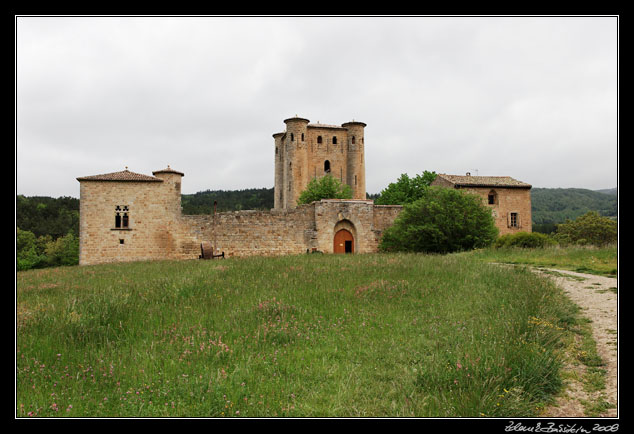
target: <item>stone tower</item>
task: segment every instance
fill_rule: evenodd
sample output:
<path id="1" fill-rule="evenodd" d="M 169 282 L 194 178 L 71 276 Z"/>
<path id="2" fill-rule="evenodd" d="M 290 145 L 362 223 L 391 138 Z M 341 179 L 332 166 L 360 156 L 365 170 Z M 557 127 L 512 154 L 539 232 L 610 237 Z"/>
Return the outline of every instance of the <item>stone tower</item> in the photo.
<path id="1" fill-rule="evenodd" d="M 364 151 L 364 133 L 365 123 L 353 121 L 345 123 L 340 126 L 317 123 L 296 116 L 285 120 L 286 131 L 274 134 L 275 146 L 275 172 L 274 209 L 284 209 L 295 208 L 298 197 L 312 179 L 330 175 L 351 187 L 353 192 L 353 199 L 366 199 Z"/>

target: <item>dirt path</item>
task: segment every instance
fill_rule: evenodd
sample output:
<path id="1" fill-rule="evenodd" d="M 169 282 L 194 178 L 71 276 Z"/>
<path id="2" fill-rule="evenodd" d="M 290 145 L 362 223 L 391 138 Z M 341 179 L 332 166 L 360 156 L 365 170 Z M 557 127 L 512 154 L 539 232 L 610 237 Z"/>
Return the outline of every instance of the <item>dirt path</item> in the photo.
<path id="1" fill-rule="evenodd" d="M 547 409 L 546 417 L 582 417 L 587 416 L 583 402 L 602 402 L 614 407 L 599 412 L 600 417 L 617 417 L 617 327 L 618 323 L 617 310 L 618 306 L 617 291 L 617 279 L 562 270 L 539 270 L 548 274 L 568 294 L 572 301 L 580 307 L 583 315 L 591 321 L 592 334 L 597 346 L 597 352 L 605 364 L 602 368 L 606 370 L 605 389 L 595 392 L 585 390 L 581 379 L 585 371 L 585 366 L 572 363 L 567 366 L 571 376 L 565 395 L 558 400 L 557 405 Z"/>

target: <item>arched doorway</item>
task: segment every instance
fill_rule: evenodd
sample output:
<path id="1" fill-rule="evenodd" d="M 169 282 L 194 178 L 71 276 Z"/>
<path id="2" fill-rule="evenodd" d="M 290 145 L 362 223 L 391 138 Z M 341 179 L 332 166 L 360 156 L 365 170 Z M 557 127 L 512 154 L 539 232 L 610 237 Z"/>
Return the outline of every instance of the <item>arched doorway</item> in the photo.
<path id="1" fill-rule="evenodd" d="M 334 245 L 333 249 L 334 253 L 354 253 L 354 238 L 351 232 L 345 229 L 341 229 L 335 233 L 334 240 Z"/>

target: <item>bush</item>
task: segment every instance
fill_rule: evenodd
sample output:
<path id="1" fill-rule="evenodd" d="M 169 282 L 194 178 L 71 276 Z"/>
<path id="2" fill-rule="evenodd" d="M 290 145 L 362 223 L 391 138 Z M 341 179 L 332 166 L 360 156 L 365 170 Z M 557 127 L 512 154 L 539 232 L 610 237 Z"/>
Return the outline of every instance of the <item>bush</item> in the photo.
<path id="1" fill-rule="evenodd" d="M 496 238 L 498 234 L 490 209 L 483 205 L 480 197 L 462 191 L 440 187 L 429 187 L 423 190 L 421 198 L 410 204 L 406 204 L 392 226 L 385 230 L 379 248 L 384 251 L 396 251 L 442 253 L 447 253 L 489 246 Z"/>
<path id="2" fill-rule="evenodd" d="M 31 231 L 21 230 L 18 226 L 17 230 L 16 243 L 16 265 L 18 271 L 26 270 L 37 267 L 44 260 L 38 249 L 38 244 L 35 236 Z"/>
<path id="3" fill-rule="evenodd" d="M 315 178 L 310 181 L 304 191 L 300 195 L 297 202 L 297 205 L 307 204 L 324 199 L 348 199 L 352 198 L 352 190 L 350 186 L 346 184 L 342 184 L 339 180 L 329 175 L 327 175 L 320 178 Z"/>
<path id="4" fill-rule="evenodd" d="M 539 233 L 518 232 L 514 234 L 507 234 L 499 237 L 496 241 L 494 245 L 495 248 L 515 247 L 526 248 L 542 248 L 556 244 L 556 242 L 546 235 Z"/>
<path id="5" fill-rule="evenodd" d="M 590 244 L 600 246 L 610 244 L 616 242 L 618 238 L 618 229 L 617 222 L 607 217 L 601 217 L 597 211 L 590 211 L 573 221 L 567 220 L 565 223 L 558 225 L 555 239 L 562 244 L 574 244 L 585 245 Z"/>

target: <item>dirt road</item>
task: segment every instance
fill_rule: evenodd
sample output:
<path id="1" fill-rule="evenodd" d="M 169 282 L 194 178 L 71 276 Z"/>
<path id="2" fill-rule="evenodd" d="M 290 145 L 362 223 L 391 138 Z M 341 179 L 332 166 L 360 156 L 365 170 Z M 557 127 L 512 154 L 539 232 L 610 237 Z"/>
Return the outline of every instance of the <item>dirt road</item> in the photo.
<path id="1" fill-rule="evenodd" d="M 603 402 L 615 407 L 599 412 L 600 417 L 617 417 L 617 386 L 618 382 L 617 371 L 618 350 L 617 345 L 618 316 L 617 279 L 561 270 L 547 270 L 546 273 L 568 294 L 572 301 L 580 307 L 583 315 L 591 321 L 592 334 L 597 346 L 597 352 L 605 364 L 602 368 L 606 370 L 605 389 L 598 392 L 585 391 L 581 378 L 585 371 L 585 367 L 571 364 L 566 368 L 575 372 L 568 383 L 566 395 L 558 400 L 557 405 L 547 409 L 546 417 L 584 417 L 588 415 L 582 402 Z"/>

